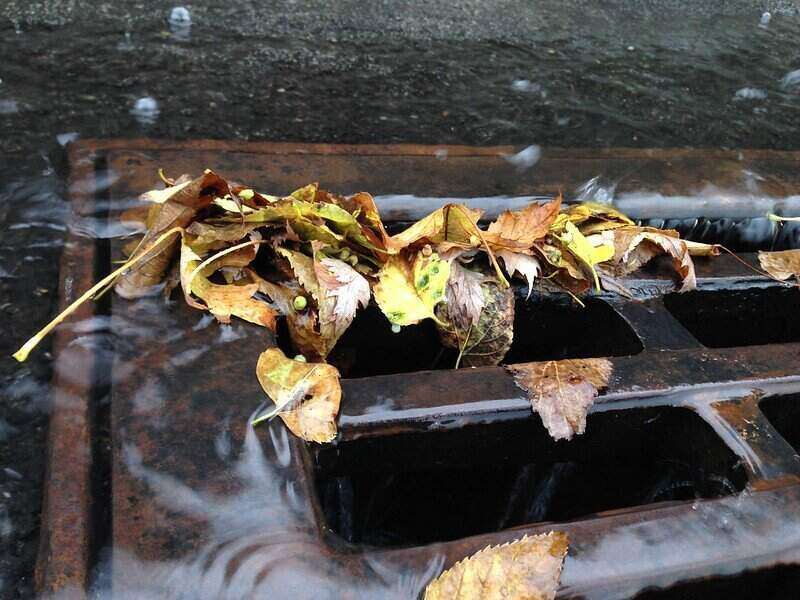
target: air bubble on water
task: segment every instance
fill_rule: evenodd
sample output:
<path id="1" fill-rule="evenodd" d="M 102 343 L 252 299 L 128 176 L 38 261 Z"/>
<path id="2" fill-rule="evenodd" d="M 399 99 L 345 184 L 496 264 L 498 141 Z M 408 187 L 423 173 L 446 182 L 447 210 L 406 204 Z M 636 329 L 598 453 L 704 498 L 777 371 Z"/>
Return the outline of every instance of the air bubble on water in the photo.
<path id="1" fill-rule="evenodd" d="M 437 149 L 435 152 L 435 156 L 438 160 L 442 161 L 447 159 L 448 155 L 448 150 L 446 149 Z"/>
<path id="2" fill-rule="evenodd" d="M 10 99 L 0 99 L 0 115 L 4 115 L 15 114 L 19 112 L 19 106 L 16 100 Z"/>
<path id="3" fill-rule="evenodd" d="M 734 100 L 762 100 L 767 98 L 767 91 L 757 88 L 748 87 L 744 87 L 736 91 L 734 96 Z"/>
<path id="4" fill-rule="evenodd" d="M 798 87 L 800 87 L 800 69 L 797 69 L 786 74 L 782 80 L 781 85 L 783 89 L 788 89 Z"/>
<path id="5" fill-rule="evenodd" d="M 769 24 L 771 20 L 772 16 L 770 12 L 764 12 L 761 17 L 760 19 L 760 23 L 759 23 L 761 27 L 767 27 Z"/>
<path id="6" fill-rule="evenodd" d="M 391 331 L 394 333 L 400 333 L 401 329 L 401 326 L 397 324 L 393 324 L 391 327 Z"/>
<path id="7" fill-rule="evenodd" d="M 149 96 L 148 96 L 137 99 L 131 111 L 132 114 L 139 124 L 144 125 L 151 125 L 155 123 L 160 115 L 160 111 L 158 103 L 155 99 Z"/>
<path id="8" fill-rule="evenodd" d="M 542 93 L 542 86 L 538 83 L 525 79 L 515 79 L 512 83 L 511 87 L 514 91 L 526 93 Z"/>
<path id="9" fill-rule="evenodd" d="M 534 166 L 541 159 L 541 147 L 537 145 L 530 145 L 521 151 L 513 155 L 508 155 L 505 157 L 508 162 L 517 167 L 518 171 L 526 170 Z"/>

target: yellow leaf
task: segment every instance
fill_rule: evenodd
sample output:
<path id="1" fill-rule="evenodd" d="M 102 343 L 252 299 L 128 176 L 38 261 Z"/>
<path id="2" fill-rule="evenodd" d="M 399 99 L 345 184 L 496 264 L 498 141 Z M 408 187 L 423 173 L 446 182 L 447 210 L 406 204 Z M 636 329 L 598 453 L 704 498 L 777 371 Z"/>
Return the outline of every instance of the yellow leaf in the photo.
<path id="1" fill-rule="evenodd" d="M 594 265 L 611 259 L 614 255 L 614 245 L 602 243 L 595 246 L 584 236 L 572 222 L 567 221 L 564 226 L 564 231 L 561 235 L 557 236 L 567 249 L 587 267 L 593 276 L 596 289 L 600 290 L 599 280 Z"/>
<path id="2" fill-rule="evenodd" d="M 451 247 L 456 246 L 465 248 L 476 247 L 480 246 L 480 234 L 477 223 L 483 211 L 474 210 L 462 205 L 449 204 L 438 209 L 414 224 L 404 231 L 389 238 L 387 246 L 390 252 L 396 253 L 414 243 L 423 241 L 427 243 L 436 244 L 448 242 Z"/>
<path id="3" fill-rule="evenodd" d="M 420 251 L 414 259 L 413 265 L 409 266 L 403 256 L 392 255 L 378 273 L 379 282 L 374 286 L 374 295 L 379 306 L 392 324 L 403 326 L 417 323 L 425 318 L 434 318 L 434 306 L 445 299 L 445 291 L 450 271 L 449 263 L 441 260 L 437 254 L 433 253 L 427 258 Z"/>
<path id="4" fill-rule="evenodd" d="M 426 586 L 424 600 L 551 600 L 555 597 L 564 560 L 568 547 L 568 536 L 562 532 L 553 532 L 546 534 L 531 536 L 524 536 L 518 540 L 497 546 L 490 546 L 457 563 Z"/>
<path id="5" fill-rule="evenodd" d="M 332 441 L 337 433 L 335 420 L 338 414 L 341 397 L 341 390 L 338 370 L 333 366 L 322 363 L 309 363 L 287 358 L 279 348 L 269 348 L 259 356 L 256 371 L 258 379 L 263 389 L 275 405 L 270 411 L 253 419 L 252 424 L 255 425 L 268 419 L 277 414 L 294 434 L 307 441 L 323 443 Z"/>

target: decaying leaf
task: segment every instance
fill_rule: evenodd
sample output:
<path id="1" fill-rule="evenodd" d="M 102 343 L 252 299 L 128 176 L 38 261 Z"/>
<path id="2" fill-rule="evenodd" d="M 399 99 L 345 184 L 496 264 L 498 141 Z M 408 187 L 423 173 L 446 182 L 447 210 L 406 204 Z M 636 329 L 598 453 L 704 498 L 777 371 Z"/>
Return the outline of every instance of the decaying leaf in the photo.
<path id="1" fill-rule="evenodd" d="M 442 344 L 459 352 L 459 361 L 456 366 L 464 365 L 470 367 L 498 365 L 502 360 L 512 345 L 515 308 L 513 290 L 502 286 L 492 277 L 484 276 L 477 282 L 482 296 L 482 307 L 477 321 L 472 321 L 459 307 L 455 310 L 450 301 L 439 305 L 436 310 L 438 319 L 437 328 Z"/>
<path id="2" fill-rule="evenodd" d="M 773 277 L 781 281 L 785 281 L 793 276 L 800 281 L 800 250 L 785 250 L 787 251 L 765 252 L 759 252 L 758 255 L 760 265 L 765 271 Z"/>
<path id="3" fill-rule="evenodd" d="M 335 420 L 338 414 L 341 397 L 341 390 L 338 370 L 333 366 L 322 363 L 310 363 L 287 358 L 279 348 L 269 348 L 259 356 L 256 371 L 258 379 L 263 389 L 274 404 L 274 409 L 267 414 L 253 420 L 254 425 L 277 413 L 294 434 L 307 441 L 322 443 L 329 442 L 335 438 L 337 432 Z"/>
<path id="4" fill-rule="evenodd" d="M 409 265 L 404 256 L 392 255 L 378 273 L 378 283 L 374 286 L 373 291 L 376 301 L 383 312 L 392 324 L 403 326 L 414 324 L 427 318 L 434 318 L 434 307 L 445 299 L 445 289 L 449 278 L 450 266 L 448 262 L 442 260 L 435 252 L 426 257 L 423 252 L 418 252 L 413 260 L 413 264 Z"/>
<path id="5" fill-rule="evenodd" d="M 455 564 L 426 586 L 424 600 L 553 600 L 557 591 L 561 572 L 568 547 L 568 536 L 561 531 L 533 536 L 524 536 L 519 540 L 496 546 L 489 546 Z"/>
<path id="6" fill-rule="evenodd" d="M 585 431 L 587 411 L 602 388 L 606 387 L 612 371 L 612 363 L 606 359 L 574 359 L 568 360 L 524 363 L 506 366 L 507 370 L 512 374 L 517 385 L 526 392 L 534 410 L 538 413 L 551 436 L 556 440 L 563 439 L 571 439 L 575 433 L 581 434 Z"/>
<path id="7" fill-rule="evenodd" d="M 323 329 L 327 324 L 332 328 L 331 335 L 334 339 L 334 343 L 344 332 L 353 320 L 359 305 L 363 308 L 367 306 L 371 295 L 368 281 L 348 264 L 338 259 L 327 257 L 320 258 L 320 254 L 316 254 L 314 260 L 314 269 L 319 285 L 321 298 L 320 307 L 320 319 Z"/>
<path id="8" fill-rule="evenodd" d="M 479 319 L 485 304 L 481 284 L 485 277 L 482 273 L 468 269 L 461 265 L 460 261 L 456 259 L 450 263 L 450 273 L 446 289 L 447 312 L 450 319 L 460 328 L 465 329 L 472 325 L 476 325 Z"/>

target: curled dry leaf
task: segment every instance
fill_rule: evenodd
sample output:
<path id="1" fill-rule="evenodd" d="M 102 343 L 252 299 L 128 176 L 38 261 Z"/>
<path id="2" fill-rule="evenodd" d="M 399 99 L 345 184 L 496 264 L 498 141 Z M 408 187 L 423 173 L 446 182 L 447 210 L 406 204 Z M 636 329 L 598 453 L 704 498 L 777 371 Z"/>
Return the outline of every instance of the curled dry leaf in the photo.
<path id="1" fill-rule="evenodd" d="M 414 256 L 412 265 L 408 264 L 405 257 L 401 255 L 391 255 L 378 274 L 378 283 L 374 286 L 373 291 L 376 301 L 383 312 L 392 324 L 403 326 L 414 324 L 427 318 L 435 318 L 434 307 L 445 299 L 445 289 L 449 278 L 450 266 L 448 262 L 442 260 L 435 252 L 427 256 L 420 252 Z"/>
<path id="2" fill-rule="evenodd" d="M 681 281 L 678 291 L 683 292 L 692 290 L 696 288 L 696 279 L 694 266 L 689 249 L 684 241 L 679 238 L 677 232 L 669 230 L 661 230 L 639 227 L 626 227 L 613 230 L 614 248 L 614 261 L 617 266 L 617 274 L 622 275 L 632 272 L 645 264 L 655 256 L 664 253 L 669 255 Z"/>
<path id="3" fill-rule="evenodd" d="M 561 531 L 533 536 L 524 536 L 519 540 L 496 546 L 489 546 L 457 563 L 426 586 L 424 600 L 552 600 L 557 592 L 561 572 L 568 547 L 568 536 Z"/>
<path id="4" fill-rule="evenodd" d="M 322 363 L 309 363 L 287 358 L 278 348 L 269 348 L 259 356 L 256 371 L 258 379 L 263 389 L 274 404 L 274 409 L 265 416 L 254 418 L 253 425 L 265 420 L 276 413 L 294 434 L 307 441 L 322 443 L 333 441 L 337 432 L 335 420 L 338 414 L 341 397 L 341 390 L 338 370 L 333 366 Z"/>
<path id="5" fill-rule="evenodd" d="M 436 310 L 438 319 L 437 328 L 442 345 L 459 351 L 459 362 L 456 366 L 462 365 L 470 367 L 498 365 L 510 349 L 513 339 L 513 327 L 515 311 L 514 294 L 512 289 L 501 286 L 498 281 L 490 277 L 484 277 L 477 282 L 482 296 L 482 307 L 477 322 L 472 322 L 460 311 L 453 315 L 453 307 L 450 302 L 439 305 Z"/>
<path id="6" fill-rule="evenodd" d="M 576 359 L 569 360 L 523 363 L 505 367 L 513 375 L 516 385 L 526 392 L 534 410 L 538 413 L 551 436 L 556 440 L 563 439 L 571 439 L 575 433 L 581 434 L 585 431 L 587 411 L 602 388 L 606 387 L 612 371 L 612 363 L 606 359 Z"/>
<path id="7" fill-rule="evenodd" d="M 191 223 L 200 209 L 209 205 L 217 195 L 224 195 L 227 191 L 227 183 L 208 169 L 201 177 L 164 190 L 164 198 L 138 249 L 130 258 L 134 259 L 156 239 L 165 232 L 176 227 L 185 228 Z M 121 276 L 115 284 L 115 290 L 121 296 L 127 298 L 135 298 L 151 294 L 155 285 L 161 283 L 178 246 L 178 240 L 162 246 L 159 250 Z"/>
<path id="8" fill-rule="evenodd" d="M 759 262 L 762 268 L 773 277 L 781 281 L 785 281 L 793 276 L 800 281 L 800 250 L 785 250 L 787 251 L 767 252 L 759 252 L 758 255 Z"/>
<path id="9" fill-rule="evenodd" d="M 425 217 L 402 232 L 389 238 L 387 246 L 389 251 L 395 253 L 417 242 L 435 245 L 446 243 L 447 247 L 441 248 L 442 252 L 452 247 L 471 248 L 480 246 L 480 233 L 477 224 L 483 211 L 470 209 L 462 205 L 448 204 Z"/>

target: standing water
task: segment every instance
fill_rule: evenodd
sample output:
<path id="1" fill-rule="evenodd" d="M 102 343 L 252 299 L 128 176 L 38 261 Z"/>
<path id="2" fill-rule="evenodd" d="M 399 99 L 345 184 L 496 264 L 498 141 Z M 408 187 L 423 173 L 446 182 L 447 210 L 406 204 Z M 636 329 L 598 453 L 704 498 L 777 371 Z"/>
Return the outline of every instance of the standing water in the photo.
<path id="1" fill-rule="evenodd" d="M 305 0 L 291 3 L 216 2 L 202 0 L 183 6 L 164 1 L 0 0 L 0 315 L 3 321 L 0 397 L 0 599 L 35 597 L 33 575 L 38 546 L 53 362 L 48 341 L 21 365 L 8 356 L 57 311 L 60 257 L 69 233 L 94 244 L 109 256 L 130 232 L 104 216 L 130 207 L 133 197 L 108 192 L 113 184 L 139 171 L 119 163 L 90 179 L 79 179 L 67 158 L 69 144 L 89 139 L 219 140 L 351 144 L 514 145 L 507 158 L 517 179 L 535 185 L 549 149 L 670 148 L 800 150 L 800 4 L 788 1 L 594 3 L 575 0 L 529 2 L 415 1 L 394 5 Z M 91 351 L 109 368 L 97 375 L 95 450 L 116 471 L 97 469 L 93 490 L 104 501 L 92 549 L 94 569 L 85 585 L 99 598 L 303 597 L 415 598 L 449 558 L 440 542 L 532 523 L 577 519 L 601 511 L 692 498 L 698 505 L 665 531 L 632 524 L 603 539 L 579 541 L 566 561 L 562 593 L 575 596 L 626 597 L 647 592 L 625 581 L 599 590 L 586 587 L 594 574 L 611 570 L 610 557 L 631 561 L 639 573 L 663 572 L 662 587 L 677 583 L 670 570 L 687 559 L 725 562 L 725 576 L 762 566 L 742 559 L 754 539 L 775 541 L 761 555 L 781 550 L 786 564 L 800 560 L 800 499 L 772 496 L 747 504 L 742 462 L 716 439 L 696 411 L 647 407 L 618 418 L 602 412 L 589 420 L 630 431 L 629 450 L 642 458 L 620 467 L 601 434 L 542 459 L 533 449 L 546 446 L 536 423 L 522 421 L 448 433 L 413 470 L 393 462 L 391 451 L 410 456 L 424 434 L 414 431 L 365 453 L 371 442 L 357 440 L 318 451 L 303 480 L 297 478 L 298 447 L 279 421 L 254 432 L 227 398 L 243 394 L 261 400 L 251 367 L 265 343 L 262 332 L 238 322 L 222 327 L 177 302 L 148 299 L 124 305 L 108 297 L 93 318 L 66 323 L 78 335 L 61 357 L 59 377 L 68 382 Z M 774 226 L 763 213 L 797 205 L 797 199 L 779 197 L 761 174 L 742 171 L 723 188 L 700 178 L 676 219 L 653 212 L 668 202 L 651 189 L 636 189 L 637 172 L 611 177 L 600 160 L 566 196 L 617 203 L 701 241 L 723 241 L 742 249 L 798 246 L 798 228 Z M 516 342 L 514 360 L 637 354 L 641 344 L 601 306 L 589 304 L 614 344 L 595 346 L 579 335 L 590 326 L 552 309 L 562 328 L 575 327 L 571 347 L 536 322 L 529 335 L 546 345 Z M 726 346 L 741 333 L 719 310 L 701 321 L 678 299 L 667 306 L 707 347 Z M 400 365 L 373 364 L 376 352 L 362 352 L 351 377 L 436 368 L 441 357 L 406 353 Z M 744 580 L 776 594 L 798 576 L 788 565 L 778 576 Z M 752 211 L 725 219 L 725 209 L 707 202 L 721 196 L 752 200 Z M 80 192 L 98 200 L 98 211 L 71 220 L 70 199 Z M 793 341 L 797 328 L 782 310 L 765 325 Z M 214 401 L 214 421 L 194 424 L 184 416 Z M 687 449 L 670 438 L 674 431 L 696 431 L 702 443 Z M 432 543 L 428 561 L 405 560 L 402 549 Z M 453 493 L 476 494 L 475 506 L 446 509 Z M 486 450 L 481 460 L 467 466 L 453 448 Z M 365 560 L 349 559 L 350 543 L 379 549 Z M 328 528 L 325 544 L 307 522 L 314 510 Z M 161 534 L 172 525 L 176 531 L 204 531 L 202 540 Z M 593 492 L 615 476 L 627 478 L 613 490 Z M 153 512 L 132 505 L 141 494 L 152 498 Z M 719 538 L 740 554 L 715 556 Z M 374 405 L 388 410 L 395 402 L 389 389 Z M 158 560 L 147 558 L 154 539 L 165 544 Z M 676 592 L 715 598 L 720 588 Z M 196 471 L 176 475 L 181 461 L 196 461 Z M 116 393 L 131 399 L 123 411 L 111 405 Z M 709 509 L 704 501 L 722 497 L 724 510 Z M 493 483 L 489 491 L 470 489 L 476 479 Z M 661 440 L 658 452 L 648 453 L 648 435 Z M 411 198 L 411 190 L 393 189 L 393 198 Z M 402 333 L 428 340 L 431 330 Z M 499 443 L 505 435 L 517 440 L 510 449 Z M 443 149 L 435 157 L 444 164 L 452 157 Z M 139 187 L 158 183 L 155 171 Z"/>

